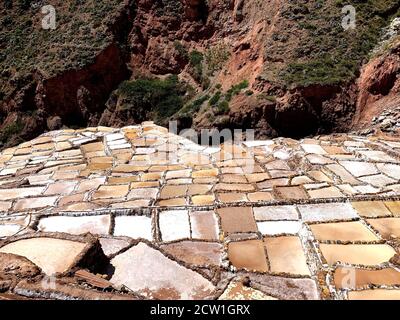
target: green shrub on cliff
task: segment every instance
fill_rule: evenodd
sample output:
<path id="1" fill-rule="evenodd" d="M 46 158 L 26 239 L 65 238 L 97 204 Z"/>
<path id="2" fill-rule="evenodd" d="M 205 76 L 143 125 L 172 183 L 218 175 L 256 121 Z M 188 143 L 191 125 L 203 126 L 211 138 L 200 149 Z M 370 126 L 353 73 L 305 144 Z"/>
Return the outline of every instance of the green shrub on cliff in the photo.
<path id="1" fill-rule="evenodd" d="M 141 78 L 136 80 L 123 82 L 118 89 L 117 93 L 118 93 L 123 102 L 120 108 L 127 110 L 133 108 L 144 111 L 146 113 L 153 114 L 155 120 L 164 119 L 172 115 L 182 108 L 184 104 L 184 96 L 188 88 L 180 82 L 177 76 L 173 75 L 164 79 L 155 79 Z"/>
<path id="2" fill-rule="evenodd" d="M 323 1 L 313 0 L 303 4 L 290 4 L 285 14 L 289 18 L 295 18 L 297 25 L 302 32 L 297 35 L 301 45 L 294 50 L 295 56 L 286 55 L 284 68 L 278 74 L 277 80 L 281 79 L 287 85 L 295 85 L 306 86 L 314 84 L 338 84 L 351 80 L 358 76 L 358 71 L 361 65 L 366 62 L 368 55 L 379 41 L 382 30 L 395 16 L 399 16 L 400 1 L 396 0 L 367 0 L 363 1 L 355 0 L 344 1 L 340 0 L 331 0 Z M 346 30 L 342 27 L 342 20 L 350 13 L 341 11 L 347 4 L 355 8 L 355 29 L 350 28 Z"/>
<path id="3" fill-rule="evenodd" d="M 11 137 L 18 134 L 23 130 L 24 126 L 24 125 L 20 120 L 14 121 L 16 122 L 11 123 L 4 127 L 0 134 L 0 141 L 2 144 L 6 144 Z"/>

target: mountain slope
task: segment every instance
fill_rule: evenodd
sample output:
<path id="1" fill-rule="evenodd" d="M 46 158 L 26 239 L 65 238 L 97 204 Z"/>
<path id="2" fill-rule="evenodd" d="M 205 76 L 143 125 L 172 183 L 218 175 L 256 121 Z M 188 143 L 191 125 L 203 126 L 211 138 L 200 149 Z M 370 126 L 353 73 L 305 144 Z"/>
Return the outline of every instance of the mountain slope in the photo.
<path id="1" fill-rule="evenodd" d="M 48 129 L 56 129 L 63 126 L 76 127 L 98 125 L 118 126 L 137 123 L 150 119 L 164 125 L 171 119 L 177 119 L 180 127 L 211 128 L 227 128 L 244 127 L 255 128 L 259 136 L 274 136 L 281 135 L 299 137 L 311 134 L 348 130 L 355 114 L 359 112 L 359 78 L 361 66 L 369 61 L 369 54 L 379 41 L 383 29 L 399 12 L 399 2 L 392 0 L 349 1 L 356 9 L 356 29 L 347 31 L 342 28 L 342 9 L 346 3 L 336 1 L 226 0 L 160 0 L 118 1 L 101 2 L 53 1 L 59 16 L 57 30 L 50 31 L 39 29 L 40 2 L 27 1 L 31 4 L 22 10 L 15 0 L 11 9 L 3 9 L 1 47 L 8 50 L 2 51 L 0 113 L 3 144 L 14 144 L 17 139 L 27 139 Z M 33 35 L 23 41 L 25 49 L 12 50 L 10 36 L 15 36 L 7 22 L 10 18 L 16 20 L 22 34 L 34 28 Z M 32 58 L 25 59 L 30 46 Z M 18 66 L 10 67 L 10 61 Z M 28 16 L 35 17 L 30 23 Z"/>

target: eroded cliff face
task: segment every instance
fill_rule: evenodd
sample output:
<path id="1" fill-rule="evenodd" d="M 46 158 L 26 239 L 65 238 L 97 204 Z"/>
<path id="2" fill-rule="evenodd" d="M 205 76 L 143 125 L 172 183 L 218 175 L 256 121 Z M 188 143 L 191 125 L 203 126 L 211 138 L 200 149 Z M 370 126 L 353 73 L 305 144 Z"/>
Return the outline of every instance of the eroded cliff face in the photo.
<path id="1" fill-rule="evenodd" d="M 382 54 L 374 58 L 362 68 L 361 75 L 357 83 L 358 88 L 357 107 L 357 111 L 352 123 L 352 127 L 357 130 L 368 128 L 375 118 L 379 117 L 384 111 L 388 112 L 400 107 L 400 38 L 397 38 L 387 50 Z"/>
<path id="2" fill-rule="evenodd" d="M 362 64 L 361 56 L 356 59 L 347 61 L 346 57 L 354 56 L 354 51 L 367 49 L 357 47 L 364 41 L 361 36 L 340 30 L 340 10 L 329 0 L 323 7 L 328 12 L 326 17 L 319 12 L 321 5 L 315 1 L 294 5 L 285 1 L 195 1 L 172 1 L 160 16 L 159 2 L 139 0 L 137 15 L 129 40 L 131 51 L 130 68 L 133 72 L 133 79 L 143 76 L 163 77 L 169 74 L 178 74 L 180 79 L 192 86 L 195 92 L 183 109 L 165 120 L 176 119 L 181 127 L 208 128 L 255 128 L 259 137 L 284 135 L 294 137 L 302 137 L 310 134 L 348 131 L 352 126 L 353 116 L 359 112 L 362 87 L 358 80 L 358 69 Z M 109 102 L 106 110 L 102 117 L 101 125 L 120 125 L 124 123 L 138 123 L 151 117 L 151 113 L 125 102 L 126 97 L 115 92 Z M 324 61 L 315 51 L 334 52 L 336 44 L 339 48 L 335 54 L 344 56 L 344 61 Z M 200 72 L 190 58 L 194 52 L 201 54 Z M 387 3 L 387 10 L 376 14 L 386 17 L 399 6 Z M 317 16 L 315 25 L 304 26 L 312 14 Z M 335 42 L 335 37 L 351 43 L 346 46 Z M 323 48 L 315 39 L 326 40 L 328 48 Z M 248 84 L 240 90 L 232 89 L 244 82 Z M 303 69 L 302 74 L 310 74 L 309 78 L 298 73 L 299 64 Z M 355 67 L 353 76 L 345 74 Z M 347 70 L 345 64 L 355 64 Z M 351 37 L 360 37 L 352 43 Z M 329 29 L 336 29 L 332 34 Z"/>
<path id="3" fill-rule="evenodd" d="M 17 19 L 18 14 L 25 16 L 32 16 L 32 37 L 18 39 L 22 43 L 31 42 L 32 49 L 27 48 L 21 49 L 21 53 L 36 53 L 28 62 L 20 58 L 17 52 L 15 65 L 2 65 L 1 76 L 4 81 L 0 87 L 2 95 L 0 102 L 0 145 L 7 146 L 29 139 L 48 130 L 56 130 L 64 126 L 73 127 L 84 127 L 97 124 L 110 94 L 124 80 L 130 77 L 130 72 L 126 63 L 129 57 L 124 49 L 123 45 L 133 19 L 134 9 L 131 1 L 120 2 L 112 0 L 99 4 L 89 1 L 79 10 L 74 7 L 74 1 L 63 3 L 57 0 L 53 4 L 60 16 L 58 30 L 40 30 L 40 6 L 31 4 L 23 8 L 19 4 L 11 2 L 11 7 L 4 11 L 11 18 Z M 99 11 L 103 16 L 108 4 L 113 8 L 107 19 L 99 15 Z M 11 42 L 14 35 L 10 30 L 6 31 L 6 40 Z M 17 21 L 15 28 L 20 28 L 26 18 Z M 79 35 L 82 28 L 86 35 Z M 74 36 L 72 26 L 77 29 Z M 90 12 L 85 18 L 85 10 Z M 91 31 L 84 28 L 92 27 Z"/>
<path id="4" fill-rule="evenodd" d="M 49 76 L 39 70 L 32 71 L 21 84 L 3 99 L 0 109 L 1 129 L 8 139 L 2 139 L 4 144 L 14 144 L 21 139 L 29 139 L 44 131 L 66 127 L 81 127 L 98 125 L 120 126 L 138 123 L 154 118 L 164 126 L 169 119 L 178 120 L 179 127 L 210 128 L 254 128 L 258 137 L 290 136 L 299 137 L 320 133 L 341 132 L 359 127 L 373 110 L 386 107 L 389 100 L 398 95 L 398 52 L 394 51 L 371 62 L 363 68 L 359 79 L 359 70 L 367 54 L 377 41 L 381 26 L 398 10 L 399 4 L 395 1 L 375 1 L 371 12 L 360 7 L 360 19 L 379 21 L 367 30 L 362 29 L 345 33 L 341 28 L 341 7 L 334 1 L 312 1 L 295 3 L 278 0 L 263 1 L 245 0 L 141 0 L 137 1 L 123 1 L 111 20 L 106 25 L 111 36 L 103 49 L 98 52 L 93 60 L 80 67 L 74 67 Z M 136 104 L 121 93 L 120 84 L 125 80 L 148 78 L 166 79 L 169 75 L 177 75 L 182 88 L 178 88 L 181 106 L 172 112 L 158 112 L 158 106 L 150 104 Z M 365 39 L 375 39 L 369 43 Z"/>

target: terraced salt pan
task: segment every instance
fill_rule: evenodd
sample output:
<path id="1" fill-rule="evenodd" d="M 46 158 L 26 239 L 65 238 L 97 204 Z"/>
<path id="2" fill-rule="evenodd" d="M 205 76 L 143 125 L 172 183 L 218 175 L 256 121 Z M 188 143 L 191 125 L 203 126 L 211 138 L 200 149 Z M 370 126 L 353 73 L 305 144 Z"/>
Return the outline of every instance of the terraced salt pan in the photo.
<path id="1" fill-rule="evenodd" d="M 10 243 L 0 248 L 0 252 L 13 254 L 23 256 L 30 260 L 43 270 L 47 275 L 52 275 L 55 273 L 62 273 L 67 271 L 71 266 L 78 255 L 82 253 L 86 245 L 85 243 L 78 242 L 67 240 L 63 240 L 51 238 L 32 238 L 30 239 L 25 239 Z"/>
<path id="2" fill-rule="evenodd" d="M 13 224 L 6 224 L 4 225 L 0 225 L 0 238 L 3 237 L 8 237 L 13 235 L 20 231 L 22 228 L 22 226 L 21 225 Z"/>
<path id="3" fill-rule="evenodd" d="M 226 234 L 233 233 L 252 232 L 256 232 L 257 228 L 252 212 L 251 208 L 247 207 L 230 207 L 228 208 L 221 208 L 217 210 L 217 212 L 221 219 L 221 223 L 222 229 Z"/>
<path id="4" fill-rule="evenodd" d="M 310 227 L 315 237 L 319 241 L 335 240 L 348 241 L 375 241 L 380 239 L 363 224 L 359 222 L 343 222 L 341 223 L 335 223 L 319 224 L 311 225 Z"/>
<path id="5" fill-rule="evenodd" d="M 326 167 L 341 179 L 343 183 L 354 185 L 359 183 L 359 181 L 352 175 L 346 170 L 341 166 L 337 164 L 327 165 Z"/>
<path id="6" fill-rule="evenodd" d="M 367 244 L 359 245 L 353 244 L 349 245 L 329 244 L 320 244 L 320 248 L 325 259 L 327 260 L 328 264 L 332 265 L 336 262 L 341 262 L 353 264 L 366 265 L 378 265 L 389 261 L 396 253 L 393 248 L 388 245 L 384 244 Z"/>
<path id="7" fill-rule="evenodd" d="M 232 242 L 228 244 L 228 253 L 229 259 L 233 266 L 239 269 L 245 269 L 249 271 L 267 272 L 269 268 L 267 263 L 263 241 L 259 240 L 245 240 L 247 241 Z"/>
<path id="8" fill-rule="evenodd" d="M 218 243 L 198 241 L 182 241 L 165 245 L 161 248 L 177 259 L 193 265 L 202 266 L 213 265 L 217 266 L 221 265 L 222 261 L 223 246 Z"/>
<path id="9" fill-rule="evenodd" d="M 108 234 L 110 229 L 111 219 L 109 215 L 101 215 L 99 216 L 83 216 L 79 217 L 59 216 L 54 216 L 41 219 L 38 226 L 38 230 L 44 232 L 63 232 L 76 235 L 88 233 L 97 234 Z"/>
<path id="10" fill-rule="evenodd" d="M 396 162 L 396 159 L 388 155 L 385 152 L 381 151 L 369 150 L 367 151 L 358 151 L 358 153 L 370 160 L 374 161 L 391 162 Z"/>
<path id="11" fill-rule="evenodd" d="M 309 190 L 308 192 L 311 198 L 317 199 L 317 198 L 321 199 L 326 198 L 334 198 L 343 197 L 343 195 L 339 190 L 338 188 L 334 187 L 326 187 L 328 188 L 324 188 L 316 190 Z"/>
<path id="12" fill-rule="evenodd" d="M 375 289 L 373 290 L 355 291 L 349 292 L 348 296 L 349 300 L 400 300 L 400 290 L 393 290 L 379 289 Z"/>
<path id="13" fill-rule="evenodd" d="M 383 218 L 379 219 L 373 219 L 367 220 L 369 224 L 371 224 L 385 239 L 396 238 L 400 238 L 400 219 L 398 218 Z"/>
<path id="14" fill-rule="evenodd" d="M 348 220 L 353 219 L 358 217 L 357 213 L 350 204 L 346 203 L 327 203 L 325 204 L 301 205 L 297 206 L 302 218 L 304 222 L 310 222 L 342 220 Z"/>
<path id="15" fill-rule="evenodd" d="M 386 268 L 379 270 L 357 269 L 356 268 L 340 267 L 335 270 L 334 276 L 334 280 L 336 288 L 340 288 L 355 289 L 362 288 L 366 286 L 371 284 L 376 285 L 400 285 L 400 272 L 394 269 L 390 268 Z"/>
<path id="16" fill-rule="evenodd" d="M 400 217 L 400 202 L 394 201 L 387 201 L 385 202 L 384 202 L 386 206 L 395 217 Z"/>
<path id="17" fill-rule="evenodd" d="M 272 272 L 282 272 L 294 274 L 305 275 L 310 275 L 310 271 L 308 267 L 305 255 L 299 238 L 295 236 L 286 236 L 284 237 L 279 237 L 265 238 L 264 242 L 266 246 L 268 258 L 270 262 Z"/>
<path id="18" fill-rule="evenodd" d="M 255 218 L 257 221 L 280 220 L 296 220 L 300 217 L 298 217 L 298 213 L 295 206 L 277 206 L 275 207 L 254 207 L 253 209 Z"/>
<path id="19" fill-rule="evenodd" d="M 379 173 L 379 172 L 373 163 L 364 162 L 358 161 L 341 161 L 340 164 L 348 171 L 353 175 L 357 177 L 376 174 Z"/>
<path id="20" fill-rule="evenodd" d="M 301 226 L 301 223 L 297 221 L 267 221 L 263 222 L 258 222 L 257 225 L 260 232 L 264 235 L 269 235 L 290 234 L 298 234 L 300 230 Z"/>
<path id="21" fill-rule="evenodd" d="M 353 202 L 352 205 L 359 214 L 360 216 L 365 217 L 381 217 L 390 216 L 391 214 L 390 210 L 385 206 L 384 202 L 380 201 L 363 201 L 361 202 Z"/>
<path id="22" fill-rule="evenodd" d="M 22 210 L 33 209 L 42 208 L 50 206 L 54 206 L 58 198 L 58 196 L 54 196 L 50 197 L 44 197 L 36 198 L 22 199 L 18 200 L 14 206 L 14 210 Z"/>
<path id="23" fill-rule="evenodd" d="M 316 144 L 302 144 L 301 146 L 303 150 L 307 153 L 316 154 L 321 154 L 319 155 L 327 154 L 327 152 L 320 146 Z"/>
<path id="24" fill-rule="evenodd" d="M 358 193 L 363 194 L 367 194 L 367 195 L 371 194 L 375 194 L 379 192 L 380 190 L 381 189 L 368 185 L 361 185 L 359 186 L 354 186 L 354 188 Z"/>
<path id="25" fill-rule="evenodd" d="M 35 196 L 39 195 L 44 191 L 46 187 L 33 187 L 29 188 L 9 189 L 4 189 L 0 190 L 0 199 L 5 200 L 7 200 L 17 198 L 22 198 L 31 196 Z"/>
<path id="26" fill-rule="evenodd" d="M 151 218 L 146 216 L 117 216 L 115 219 L 114 236 L 125 236 L 130 237 L 136 239 L 140 238 L 150 240 L 151 242 L 152 238 L 152 225 Z"/>
<path id="27" fill-rule="evenodd" d="M 190 238 L 190 231 L 189 216 L 187 210 L 174 210 L 170 211 L 165 211 L 160 213 L 159 221 L 162 238 L 163 241 L 172 241 L 181 239 Z"/>
<path id="28" fill-rule="evenodd" d="M 376 187 L 381 188 L 385 187 L 386 185 L 393 184 L 397 182 L 397 180 L 390 178 L 382 174 L 378 174 L 378 175 L 369 176 L 358 178 L 362 181 Z"/>
<path id="29" fill-rule="evenodd" d="M 400 180 L 400 165 L 391 164 L 387 164 L 387 163 L 385 164 L 377 164 L 378 169 L 383 173 L 395 179 Z"/>
<path id="30" fill-rule="evenodd" d="M 111 264 L 115 267 L 115 271 L 112 276 L 110 281 L 118 286 L 125 285 L 132 290 L 137 292 L 143 295 L 147 298 L 155 299 L 203 299 L 212 293 L 214 289 L 213 284 L 197 273 L 178 264 L 178 263 L 167 258 L 160 252 L 143 243 L 140 243 L 111 260 Z"/>
<path id="31" fill-rule="evenodd" d="M 281 186 L 273 188 L 276 195 L 279 199 L 287 199 L 285 200 L 292 199 L 307 199 L 308 197 L 307 193 L 306 192 L 303 187 L 296 186 L 280 187 Z"/>
<path id="32" fill-rule="evenodd" d="M 192 236 L 194 239 L 198 239 L 217 240 L 219 235 L 219 230 L 217 217 L 213 211 L 199 211 L 195 212 L 191 212 L 190 215 L 191 226 Z"/>

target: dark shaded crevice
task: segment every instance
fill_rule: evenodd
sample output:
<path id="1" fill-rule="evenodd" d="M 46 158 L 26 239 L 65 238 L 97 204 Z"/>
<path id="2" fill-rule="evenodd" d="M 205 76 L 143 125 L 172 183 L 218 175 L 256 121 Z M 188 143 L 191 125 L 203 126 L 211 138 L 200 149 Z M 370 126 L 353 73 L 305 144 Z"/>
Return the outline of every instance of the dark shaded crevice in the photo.
<path id="1" fill-rule="evenodd" d="M 202 0 L 199 5 L 198 8 L 199 21 L 200 19 L 204 25 L 205 23 L 206 25 L 208 18 L 209 14 L 209 10 L 207 2 L 204 0 Z"/>

